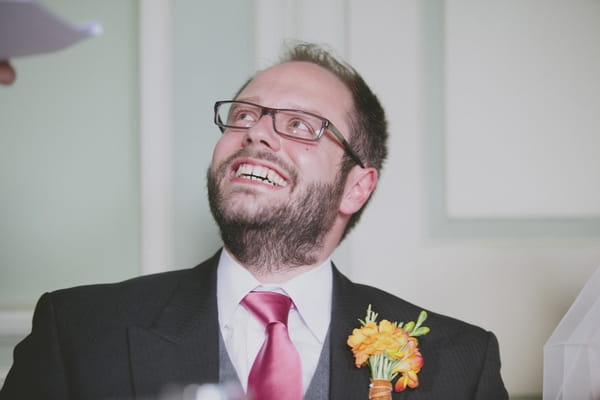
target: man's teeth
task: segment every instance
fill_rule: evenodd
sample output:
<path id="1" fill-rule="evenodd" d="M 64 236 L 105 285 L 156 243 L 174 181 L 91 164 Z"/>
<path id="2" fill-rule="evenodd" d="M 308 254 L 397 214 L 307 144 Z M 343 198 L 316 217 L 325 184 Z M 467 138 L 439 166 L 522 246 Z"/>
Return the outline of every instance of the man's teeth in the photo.
<path id="1" fill-rule="evenodd" d="M 241 164 L 236 171 L 236 176 L 248 179 L 255 180 L 259 180 L 265 183 L 271 184 L 271 185 L 283 187 L 287 185 L 286 181 L 278 174 L 274 171 L 263 166 L 254 165 L 248 164 Z"/>

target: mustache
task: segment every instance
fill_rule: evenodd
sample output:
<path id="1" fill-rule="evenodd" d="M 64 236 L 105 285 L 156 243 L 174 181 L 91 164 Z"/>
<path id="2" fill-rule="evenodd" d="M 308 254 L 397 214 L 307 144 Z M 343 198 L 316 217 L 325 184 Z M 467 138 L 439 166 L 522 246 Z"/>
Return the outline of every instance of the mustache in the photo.
<path id="1" fill-rule="evenodd" d="M 246 157 L 267 161 L 275 165 L 280 169 L 285 172 L 290 179 L 292 186 L 293 187 L 297 181 L 298 174 L 295 168 L 290 164 L 282 160 L 271 152 L 263 150 L 257 150 L 246 147 L 238 151 L 224 160 L 217 168 L 218 176 L 226 173 L 229 167 L 237 158 Z"/>

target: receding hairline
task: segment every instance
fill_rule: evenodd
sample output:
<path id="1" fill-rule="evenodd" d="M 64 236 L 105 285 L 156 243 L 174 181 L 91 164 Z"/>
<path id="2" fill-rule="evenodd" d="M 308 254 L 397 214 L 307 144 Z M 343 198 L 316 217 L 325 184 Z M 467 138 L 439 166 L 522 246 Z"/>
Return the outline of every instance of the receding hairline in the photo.
<path id="1" fill-rule="evenodd" d="M 253 97 L 248 97 L 248 98 L 241 96 L 243 91 L 262 75 L 278 68 L 294 66 L 305 66 L 321 73 L 333 82 L 335 82 L 345 94 L 343 102 L 340 100 L 340 105 L 345 104 L 346 112 L 351 117 L 356 107 L 351 89 L 343 79 L 327 68 L 319 64 L 309 61 L 304 61 L 292 60 L 290 61 L 286 61 L 270 66 L 257 72 L 250 78 L 244 84 L 235 95 L 234 99 L 239 100 L 253 99 Z M 319 115 L 322 113 L 317 109 L 303 109 L 304 110 Z M 294 104 L 290 102 L 290 107 L 293 108 Z M 301 74 L 303 72 L 297 71 Z M 322 116 L 327 118 L 329 116 Z"/>

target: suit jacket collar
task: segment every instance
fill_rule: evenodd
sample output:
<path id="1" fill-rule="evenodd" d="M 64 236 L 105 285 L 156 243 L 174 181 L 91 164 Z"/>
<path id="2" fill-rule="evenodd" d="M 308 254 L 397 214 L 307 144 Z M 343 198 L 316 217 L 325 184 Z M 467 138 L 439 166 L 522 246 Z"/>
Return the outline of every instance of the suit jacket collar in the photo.
<path id="1" fill-rule="evenodd" d="M 129 328 L 130 358 L 134 389 L 137 396 L 143 396 L 149 393 L 160 393 L 166 385 L 217 382 L 219 378 L 219 331 L 216 292 L 216 271 L 219 253 L 193 269 L 184 272 L 169 301 L 152 322 L 147 326 L 133 326 Z"/>
<path id="2" fill-rule="evenodd" d="M 360 326 L 358 319 L 364 319 L 369 303 L 382 316 L 387 316 L 395 321 L 410 321 L 416 318 L 418 309 L 402 301 L 388 302 L 389 298 L 375 293 L 383 293 L 352 282 L 337 270 L 334 265 L 332 313 L 330 328 L 330 347 L 331 351 L 330 366 L 330 399 L 367 399 L 370 385 L 370 372 L 367 366 L 356 368 L 354 357 L 347 343 L 348 336 L 352 333 L 353 329 Z M 427 361 L 427 371 L 422 370 L 419 376 L 421 385 L 417 390 L 408 389 L 402 392 L 392 392 L 392 398 L 397 399 L 417 399 L 437 397 L 431 395 L 425 387 L 430 386 L 439 370 L 437 363 L 439 349 L 448 346 L 448 341 L 441 326 L 436 328 L 436 342 L 430 342 L 428 335 L 420 339 L 422 352 Z"/>
<path id="3" fill-rule="evenodd" d="M 364 303 L 366 299 L 356 296 L 353 283 L 340 273 L 334 265 L 333 275 L 332 313 L 330 327 L 330 398 L 335 399 L 354 398 L 367 400 L 370 380 L 368 371 L 364 368 L 356 368 L 353 355 L 346 342 L 353 329 L 358 327 L 358 318 L 363 318 L 368 304 Z"/>

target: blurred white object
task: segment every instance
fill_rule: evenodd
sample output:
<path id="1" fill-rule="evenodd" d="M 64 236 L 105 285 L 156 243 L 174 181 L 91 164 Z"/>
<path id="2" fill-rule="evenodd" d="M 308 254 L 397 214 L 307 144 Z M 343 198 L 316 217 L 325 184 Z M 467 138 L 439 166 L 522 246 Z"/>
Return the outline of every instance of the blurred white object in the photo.
<path id="1" fill-rule="evenodd" d="M 103 30 L 101 25 L 96 22 L 90 22 L 80 25 L 74 25 L 67 22 L 52 13 L 45 7 L 35 0 L 0 0 L 0 60 L 29 55 L 50 52 L 62 49 L 89 37 L 101 35 Z"/>
<path id="2" fill-rule="evenodd" d="M 187 393 L 184 395 L 184 399 L 197 400 L 226 400 L 228 399 L 225 393 L 219 386 L 215 385 L 202 385 L 198 387 L 191 387 L 187 388 Z"/>
<path id="3" fill-rule="evenodd" d="M 575 399 L 580 400 L 600 400 L 600 267 L 590 278 L 574 302 L 553 333 L 544 347 L 544 363 L 543 400 L 549 400 Z"/>
<path id="4" fill-rule="evenodd" d="M 160 396 L 160 400 L 250 400 L 246 398 L 240 385 L 235 383 L 221 383 L 219 384 L 208 384 L 196 385 L 194 384 L 182 387 L 174 386 L 165 388 L 165 390 L 162 396 Z"/>

